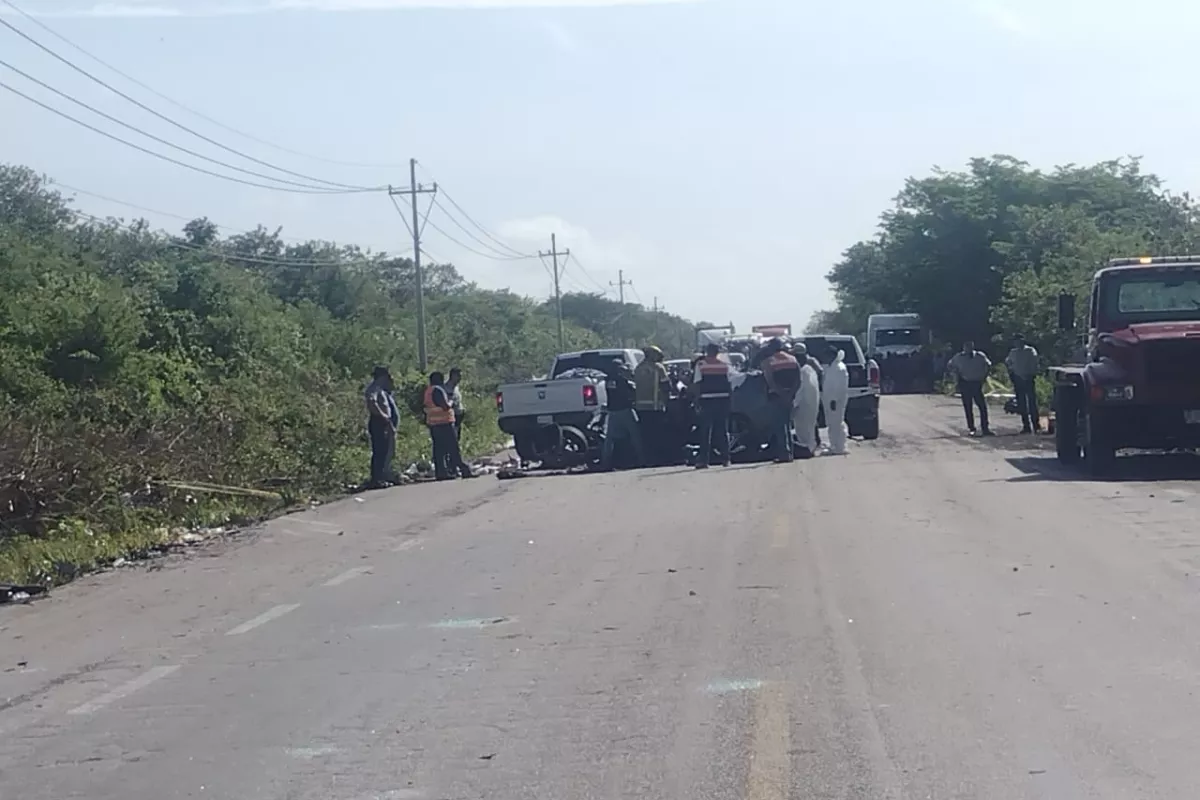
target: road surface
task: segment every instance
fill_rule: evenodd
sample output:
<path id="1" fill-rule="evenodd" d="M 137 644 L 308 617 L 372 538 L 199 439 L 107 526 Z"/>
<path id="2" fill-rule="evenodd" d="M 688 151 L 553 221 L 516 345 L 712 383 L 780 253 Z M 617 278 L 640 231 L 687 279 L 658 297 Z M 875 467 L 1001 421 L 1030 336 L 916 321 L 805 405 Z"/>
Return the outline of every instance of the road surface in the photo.
<path id="1" fill-rule="evenodd" d="M 7 800 L 164 800 L 641 799 L 924 798 L 1193 798 L 1200 792 L 1200 497 L 1192 465 L 1127 461 L 1121 479 L 1095 483 L 1062 472 L 1025 437 L 965 440 L 952 400 L 887 396 L 883 437 L 843 457 L 696 472 L 677 469 L 500 482 L 494 479 L 376 492 L 282 519 L 225 549 L 84 580 L 35 605 L 0 610 L 0 796 Z M 999 416 L 997 430 L 1012 433 L 1014 418 Z"/>

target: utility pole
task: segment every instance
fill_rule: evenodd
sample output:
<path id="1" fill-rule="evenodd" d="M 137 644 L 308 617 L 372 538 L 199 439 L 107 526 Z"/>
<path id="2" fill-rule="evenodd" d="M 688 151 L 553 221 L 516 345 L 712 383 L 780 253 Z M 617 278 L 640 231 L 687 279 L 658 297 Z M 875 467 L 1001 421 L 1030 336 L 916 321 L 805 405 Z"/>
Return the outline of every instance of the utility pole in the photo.
<path id="1" fill-rule="evenodd" d="M 653 299 L 653 309 L 654 331 L 654 338 L 656 341 L 659 331 L 659 310 L 660 312 L 656 295 Z"/>
<path id="2" fill-rule="evenodd" d="M 554 290 L 557 318 L 558 348 L 560 353 L 565 351 L 565 345 L 562 308 L 560 285 L 560 272 L 558 262 L 558 256 L 570 256 L 570 250 L 558 251 L 556 243 L 556 234 L 551 233 L 551 248 L 548 253 L 539 251 L 539 257 L 552 257 Z"/>
<path id="3" fill-rule="evenodd" d="M 625 311 L 624 307 L 625 303 L 624 298 L 624 286 L 632 286 L 632 281 L 626 281 L 623 276 L 623 270 L 618 271 L 619 277 L 618 282 L 614 284 L 610 281 L 610 286 L 617 286 L 619 295 L 619 302 L 621 309 L 621 314 L 624 315 Z M 620 346 L 624 347 L 625 343 L 625 339 L 623 335 L 620 338 Z"/>
<path id="4" fill-rule="evenodd" d="M 411 231 L 413 239 L 413 256 L 416 286 L 417 323 L 419 368 L 423 374 L 428 368 L 428 360 L 426 326 L 423 291 L 423 277 L 420 240 L 421 232 L 417 202 L 417 195 L 422 194 L 437 194 L 437 183 L 428 188 L 419 185 L 416 180 L 416 158 L 410 160 L 410 186 L 406 189 L 394 189 L 389 186 L 388 191 L 390 196 L 409 195 L 412 223 Z"/>

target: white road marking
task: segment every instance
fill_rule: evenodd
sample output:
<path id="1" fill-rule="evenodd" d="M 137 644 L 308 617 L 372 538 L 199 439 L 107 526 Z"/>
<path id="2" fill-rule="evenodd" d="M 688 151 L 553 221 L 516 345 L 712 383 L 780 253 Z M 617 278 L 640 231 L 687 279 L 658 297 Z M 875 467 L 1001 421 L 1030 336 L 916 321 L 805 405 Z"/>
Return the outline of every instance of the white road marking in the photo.
<path id="1" fill-rule="evenodd" d="M 90 701 L 68 711 L 68 714 L 75 715 L 90 714 L 130 695 L 171 674 L 180 669 L 181 665 L 171 665 L 152 668 L 141 675 L 114 689 Z"/>
<path id="2" fill-rule="evenodd" d="M 360 576 L 370 573 L 372 567 L 366 566 L 362 566 L 349 569 L 322 584 L 327 587 L 334 587 Z"/>
<path id="3" fill-rule="evenodd" d="M 314 759 L 323 756 L 334 755 L 344 751 L 339 747 L 326 745 L 320 746 L 296 748 L 290 748 L 286 751 L 290 757 L 306 760 Z"/>
<path id="4" fill-rule="evenodd" d="M 413 548 L 422 543 L 422 540 L 415 538 L 403 541 L 392 549 L 393 552 L 402 552 Z"/>
<path id="5" fill-rule="evenodd" d="M 1169 494 L 1181 497 L 1191 498 L 1196 496 L 1196 493 L 1181 489 L 1173 488 L 1168 488 L 1163 490 L 1164 491 Z"/>
<path id="6" fill-rule="evenodd" d="M 704 691 L 714 694 L 724 694 L 747 691 L 752 691 L 761 688 L 764 684 L 763 680 L 753 679 L 733 679 L 716 681 L 707 685 Z"/>
<path id="7" fill-rule="evenodd" d="M 486 618 L 450 619 L 431 624 L 427 627 L 438 628 L 483 628 L 496 625 L 509 624 L 516 621 L 515 617 L 511 618 L 499 617 L 490 617 Z"/>
<path id="8" fill-rule="evenodd" d="M 277 606 L 242 624 L 232 629 L 225 634 L 228 636 L 240 635 L 280 617 L 298 608 L 300 604 L 287 604 Z"/>

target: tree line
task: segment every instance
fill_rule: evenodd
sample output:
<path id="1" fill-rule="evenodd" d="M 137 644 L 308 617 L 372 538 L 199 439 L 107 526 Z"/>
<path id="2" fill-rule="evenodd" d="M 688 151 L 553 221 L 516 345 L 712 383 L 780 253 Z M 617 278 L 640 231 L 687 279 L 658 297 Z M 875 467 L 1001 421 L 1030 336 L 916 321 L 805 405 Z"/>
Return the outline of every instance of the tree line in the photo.
<path id="1" fill-rule="evenodd" d="M 399 465 L 426 455 L 429 437 L 418 421 L 425 377 L 417 372 L 414 265 L 410 259 L 323 241 L 293 242 L 266 228 L 226 236 L 208 219 L 192 220 L 177 233 L 156 231 L 147 221 L 100 220 L 78 213 L 49 180 L 24 167 L 0 165 L 0 582 L 15 575 L 42 576 L 49 567 L 28 561 L 46 549 L 30 546 L 66 530 L 99 537 L 140 526 L 197 518 L 237 495 L 168 489 L 174 485 L 271 489 L 292 501 L 336 490 L 365 478 L 367 459 L 362 391 L 374 364 L 390 364 L 406 416 L 397 443 Z M 544 373 L 558 349 L 556 305 L 502 290 L 486 290 L 465 279 L 450 263 L 425 267 L 425 294 L 431 367 L 464 369 L 469 411 L 463 445 L 469 452 L 486 450 L 499 440 L 491 395 L 496 383 Z M 651 341 L 657 328 L 669 353 L 692 344 L 688 321 L 597 295 L 577 294 L 563 297 L 567 349 Z"/>
<path id="2" fill-rule="evenodd" d="M 963 171 L 934 170 L 930 176 L 908 178 L 892 206 L 880 215 L 877 234 L 848 248 L 828 274 L 837 307 L 816 313 L 808 325 L 809 330 L 862 334 L 870 313 L 919 312 L 939 344 L 957 347 L 969 339 L 999 355 L 1011 334 L 1022 333 L 1051 360 L 1066 359 L 1073 345 L 1072 336 L 1057 329 L 1056 297 L 1064 290 L 1086 299 L 1092 275 L 1108 258 L 1133 255 L 1194 253 L 1200 243 L 1200 217 L 1190 195 L 1168 191 L 1159 177 L 1142 171 L 1138 158 L 1116 159 L 1089 166 L 1069 164 L 1046 172 L 1008 155 L 972 159 Z M 1085 319 L 1087 303 L 1077 303 L 1080 325 Z"/>

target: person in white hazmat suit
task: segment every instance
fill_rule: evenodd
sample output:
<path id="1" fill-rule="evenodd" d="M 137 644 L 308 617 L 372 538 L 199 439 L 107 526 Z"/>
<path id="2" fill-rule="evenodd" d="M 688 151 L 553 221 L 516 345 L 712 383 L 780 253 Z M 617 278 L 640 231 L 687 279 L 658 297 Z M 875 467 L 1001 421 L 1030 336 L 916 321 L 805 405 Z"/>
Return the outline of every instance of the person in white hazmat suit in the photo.
<path id="1" fill-rule="evenodd" d="M 849 373 L 844 363 L 845 353 L 840 349 L 835 359 L 825 370 L 825 376 L 823 398 L 829 441 L 829 455 L 846 455 L 846 432 L 844 422 L 849 386 Z"/>
<path id="2" fill-rule="evenodd" d="M 816 429 L 821 399 L 818 374 L 809 362 L 806 345 L 797 342 L 793 348 L 792 353 L 801 365 L 800 386 L 793 401 L 792 418 L 799 447 L 798 458 L 810 458 L 816 454 L 817 446 Z"/>

